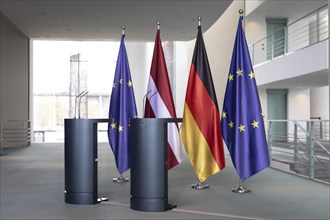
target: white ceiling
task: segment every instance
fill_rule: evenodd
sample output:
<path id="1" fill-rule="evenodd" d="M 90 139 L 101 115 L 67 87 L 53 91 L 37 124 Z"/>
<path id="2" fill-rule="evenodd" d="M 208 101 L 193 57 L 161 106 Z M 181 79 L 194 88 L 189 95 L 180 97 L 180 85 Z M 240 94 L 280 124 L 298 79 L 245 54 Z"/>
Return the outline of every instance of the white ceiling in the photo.
<path id="1" fill-rule="evenodd" d="M 125 24 L 126 28 L 125 34 L 127 40 L 141 41 L 153 41 L 157 27 L 156 22 L 160 20 L 161 26 L 162 40 L 169 40 L 182 41 L 194 39 L 196 36 L 196 29 L 198 25 L 197 17 L 202 16 L 202 28 L 204 32 L 218 19 L 227 8 L 231 4 L 232 0 L 137 0 L 46 0 L 0 0 L 0 11 L 10 20 L 25 34 L 31 38 L 51 39 L 82 40 L 104 40 L 119 39 L 121 34 L 121 26 Z"/>

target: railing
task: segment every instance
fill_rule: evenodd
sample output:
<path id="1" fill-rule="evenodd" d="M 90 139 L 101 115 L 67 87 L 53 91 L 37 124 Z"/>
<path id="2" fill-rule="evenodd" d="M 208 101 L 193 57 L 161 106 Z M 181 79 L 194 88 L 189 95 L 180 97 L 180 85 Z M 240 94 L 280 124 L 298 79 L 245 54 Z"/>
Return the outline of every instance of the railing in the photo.
<path id="1" fill-rule="evenodd" d="M 0 139 L 1 141 L 0 150 L 1 152 L 3 148 L 8 147 L 17 147 L 26 146 L 30 144 L 30 121 L 20 120 L 10 120 L 6 121 L 1 121 L 0 128 Z"/>
<path id="2" fill-rule="evenodd" d="M 328 39 L 328 6 L 326 5 L 312 12 L 282 28 L 270 34 L 264 38 L 258 41 L 249 47 L 251 58 L 253 65 L 259 64 L 264 62 L 289 53 L 306 47 L 327 39 Z"/>
<path id="3" fill-rule="evenodd" d="M 272 167 L 302 175 L 303 175 L 311 179 L 317 179 L 325 182 L 330 183 L 330 153 L 329 120 L 316 120 L 302 121 L 294 120 L 296 121 L 288 120 L 268 120 L 268 144 Z"/>

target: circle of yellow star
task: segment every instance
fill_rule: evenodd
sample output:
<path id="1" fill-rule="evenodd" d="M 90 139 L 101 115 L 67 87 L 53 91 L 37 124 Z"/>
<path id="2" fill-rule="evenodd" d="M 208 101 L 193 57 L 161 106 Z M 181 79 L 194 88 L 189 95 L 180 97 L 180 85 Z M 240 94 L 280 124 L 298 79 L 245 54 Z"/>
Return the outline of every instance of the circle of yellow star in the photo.
<path id="1" fill-rule="evenodd" d="M 113 83 L 113 88 L 115 88 L 115 83 Z"/>
<path id="2" fill-rule="evenodd" d="M 230 128 L 233 128 L 234 126 L 234 122 L 232 121 L 231 120 L 229 124 L 228 124 Z"/>
<path id="3" fill-rule="evenodd" d="M 253 127 L 254 128 L 258 127 L 258 123 L 260 123 L 254 120 L 253 123 L 251 123 Z"/>
<path id="4" fill-rule="evenodd" d="M 127 87 L 132 87 L 132 82 L 129 80 L 127 84 L 129 86 Z"/>
<path id="5" fill-rule="evenodd" d="M 116 128 L 116 124 L 113 122 L 112 121 L 111 128 L 114 129 Z"/>
<path id="6" fill-rule="evenodd" d="M 226 118 L 226 114 L 228 114 L 226 112 L 222 112 L 222 118 Z"/>
<path id="7" fill-rule="evenodd" d="M 245 126 L 241 124 L 240 124 L 239 128 L 240 132 L 246 131 L 245 130 Z"/>
<path id="8" fill-rule="evenodd" d="M 122 84 L 122 79 L 119 80 L 120 84 Z"/>
<path id="9" fill-rule="evenodd" d="M 123 126 L 118 125 L 120 126 L 118 128 L 119 132 L 122 131 L 123 131 Z"/>
<path id="10" fill-rule="evenodd" d="M 244 75 L 242 74 L 243 70 L 239 69 L 238 69 L 236 73 L 240 76 Z"/>
<path id="11" fill-rule="evenodd" d="M 230 74 L 229 75 L 228 77 L 229 81 L 233 81 L 234 79 L 234 75 Z"/>
<path id="12" fill-rule="evenodd" d="M 255 78 L 255 76 L 253 72 L 251 70 L 251 73 L 247 75 L 251 76 L 250 77 L 250 79 Z"/>

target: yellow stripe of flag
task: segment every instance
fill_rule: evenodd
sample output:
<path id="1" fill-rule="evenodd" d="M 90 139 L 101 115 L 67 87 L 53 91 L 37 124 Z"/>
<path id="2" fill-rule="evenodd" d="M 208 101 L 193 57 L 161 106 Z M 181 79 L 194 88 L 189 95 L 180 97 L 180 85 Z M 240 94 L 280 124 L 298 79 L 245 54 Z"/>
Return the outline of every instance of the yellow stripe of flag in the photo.
<path id="1" fill-rule="evenodd" d="M 195 121 L 193 117 L 187 104 L 185 103 L 183 119 L 186 122 L 182 126 L 182 139 L 188 155 L 190 158 L 191 163 L 195 170 L 198 178 L 202 183 L 210 176 L 220 171 L 220 170 L 210 150 L 210 148 L 207 142 Z M 193 146 L 194 144 L 199 146 Z"/>

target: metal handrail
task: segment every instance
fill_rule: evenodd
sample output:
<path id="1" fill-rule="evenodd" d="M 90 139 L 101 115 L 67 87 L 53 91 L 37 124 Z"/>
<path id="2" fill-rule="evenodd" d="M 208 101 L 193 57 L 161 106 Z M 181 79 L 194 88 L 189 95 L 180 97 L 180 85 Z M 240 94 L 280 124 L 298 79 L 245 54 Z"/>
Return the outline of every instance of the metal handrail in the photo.
<path id="1" fill-rule="evenodd" d="M 322 135 L 323 132 L 327 133 L 329 130 L 330 124 L 329 120 L 318 120 L 268 120 L 268 142 L 271 162 L 271 166 L 276 168 L 276 164 L 279 163 L 285 164 L 290 167 L 290 172 L 296 173 L 300 175 L 305 175 L 309 178 L 319 180 L 330 184 L 330 139 L 329 135 Z M 273 129 L 277 124 L 285 124 L 287 132 L 277 132 Z M 279 169 L 283 169 L 287 171 L 282 165 Z M 274 165 L 273 162 L 277 162 Z"/>
<path id="2" fill-rule="evenodd" d="M 0 126 L 0 131 L 1 143 L 0 148 L 9 147 L 16 146 L 14 147 L 21 146 L 26 146 L 30 144 L 31 142 L 31 128 L 30 121 L 28 120 L 8 120 L 4 121 L 1 121 Z"/>
<path id="3" fill-rule="evenodd" d="M 281 30 L 282 30 L 288 27 L 293 25 L 302 20 L 309 17 L 310 16 L 323 9 L 327 8 L 328 4 L 325 5 L 311 12 L 297 20 L 284 27 L 273 32 L 260 40 L 256 41 L 254 44 L 261 42 L 263 40 L 264 40 L 273 35 Z"/>
<path id="4" fill-rule="evenodd" d="M 249 48 L 253 65 L 268 61 L 273 59 L 287 54 L 287 53 L 295 51 L 322 41 L 328 38 L 328 23 L 327 16 L 321 17 L 319 15 L 329 8 L 325 5 L 313 11 L 286 26 L 275 31 L 263 38 L 250 45 Z M 312 16 L 312 15 L 316 15 L 316 21 L 312 21 L 306 25 L 298 26 L 298 22 L 304 21 Z M 275 37 L 276 33 L 283 33 L 283 36 Z"/>

